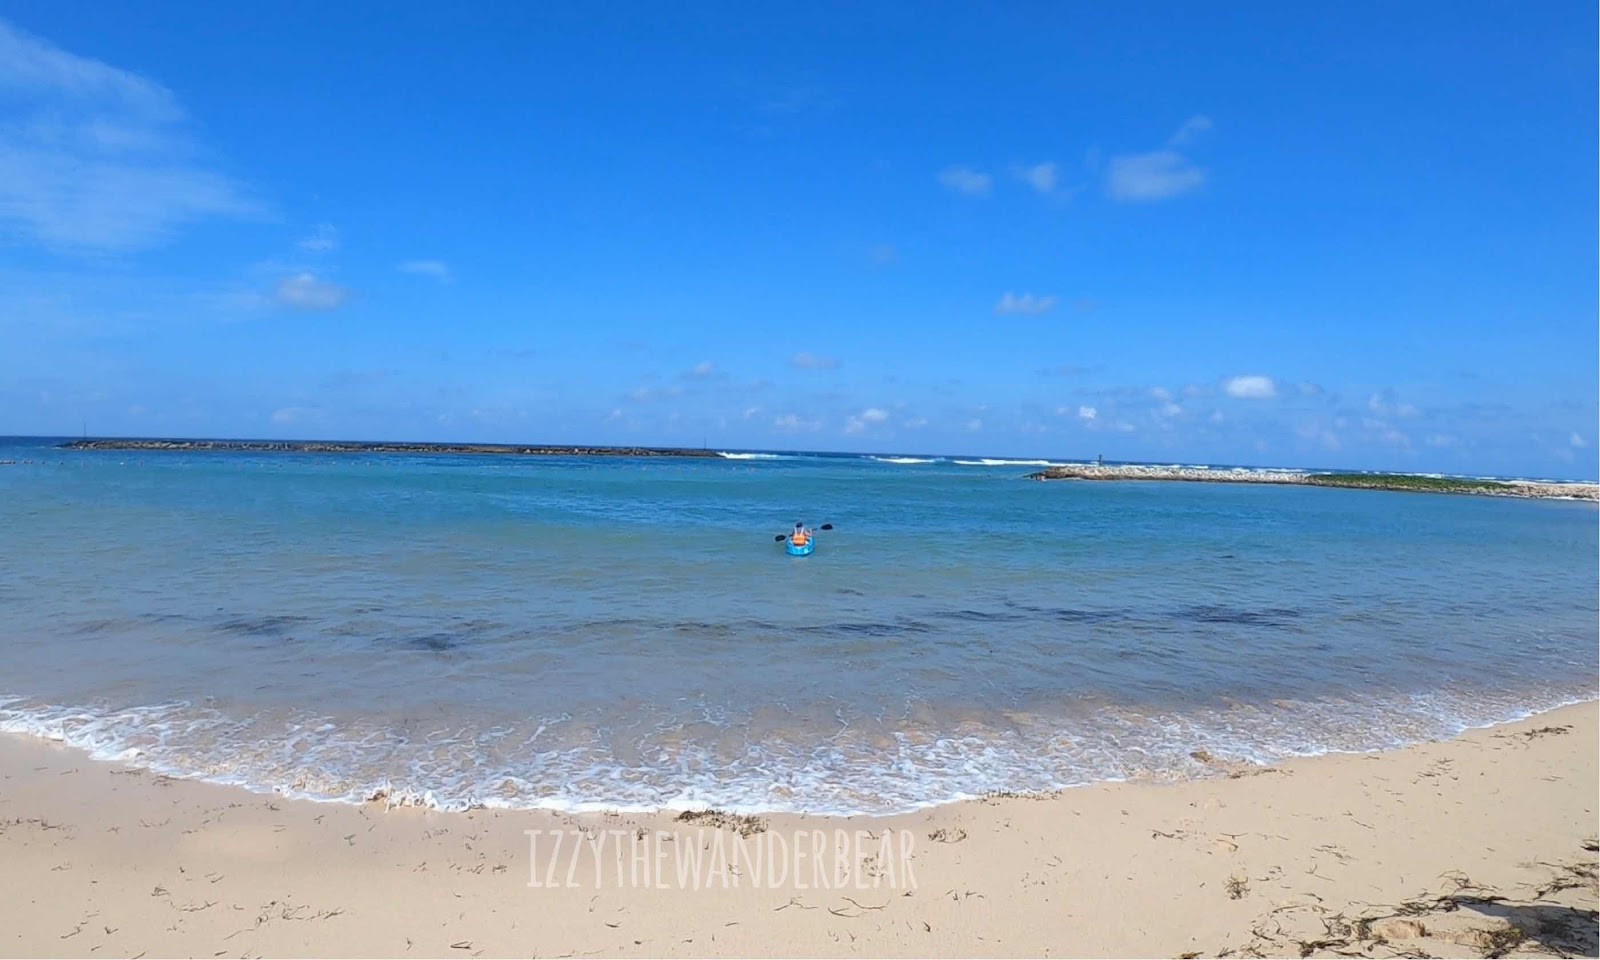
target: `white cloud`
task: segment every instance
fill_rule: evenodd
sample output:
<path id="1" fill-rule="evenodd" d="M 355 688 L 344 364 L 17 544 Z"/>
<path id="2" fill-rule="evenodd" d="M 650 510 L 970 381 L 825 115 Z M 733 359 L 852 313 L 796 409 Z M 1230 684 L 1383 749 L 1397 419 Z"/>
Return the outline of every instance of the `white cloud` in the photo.
<path id="1" fill-rule="evenodd" d="M 232 180 L 201 165 L 184 129 L 185 115 L 171 91 L 150 79 L 63 50 L 0 21 L 0 91 L 7 93 L 7 123 L 0 139 L 0 233 L 53 248 L 71 250 L 132 250 L 159 244 L 181 224 L 213 217 L 257 217 L 263 212 Z"/>
<path id="2" fill-rule="evenodd" d="M 1583 448 L 1587 446 L 1587 443 L 1581 435 L 1575 432 L 1571 432 L 1569 439 L 1569 446 L 1576 448 Z"/>
<path id="3" fill-rule="evenodd" d="M 1171 392 L 1165 388 L 1157 386 L 1150 388 L 1149 393 L 1152 398 L 1164 401 L 1169 401 L 1173 398 Z"/>
<path id="4" fill-rule="evenodd" d="M 1437 433 L 1429 436 L 1425 441 L 1428 446 L 1439 448 L 1446 448 L 1455 446 L 1458 442 L 1456 437 L 1446 434 Z"/>
<path id="5" fill-rule="evenodd" d="M 1183 411 L 1181 406 L 1175 403 L 1169 401 L 1164 403 L 1157 409 L 1156 413 L 1158 417 L 1167 418 L 1175 417 L 1181 415 Z"/>
<path id="6" fill-rule="evenodd" d="M 1245 399 L 1271 399 L 1277 396 L 1277 388 L 1275 383 L 1270 377 L 1258 375 L 1235 376 L 1224 383 L 1224 390 L 1230 397 Z"/>
<path id="7" fill-rule="evenodd" d="M 867 408 L 855 416 L 849 417 L 844 428 L 846 433 L 858 434 L 863 432 L 872 426 L 882 424 L 890 418 L 888 412 L 880 408 Z"/>
<path id="8" fill-rule="evenodd" d="M 1387 389 L 1373 394 L 1369 398 L 1368 407 L 1370 411 L 1379 416 L 1386 417 L 1413 418 L 1419 415 L 1418 409 L 1411 404 L 1399 401 L 1395 391 L 1391 389 Z"/>
<path id="9" fill-rule="evenodd" d="M 742 415 L 742 419 L 746 421 L 751 420 L 762 412 L 762 408 L 758 406 L 753 406 L 745 409 Z"/>
<path id="10" fill-rule="evenodd" d="M 926 418 L 920 417 L 914 417 L 903 421 L 902 426 L 908 429 L 920 429 L 926 427 L 929 422 Z"/>
<path id="11" fill-rule="evenodd" d="M 807 432 L 819 430 L 822 422 L 812 419 L 804 419 L 795 414 L 791 413 L 774 418 L 773 427 L 784 432 Z"/>
<path id="12" fill-rule="evenodd" d="M 276 290 L 276 300 L 280 305 L 304 311 L 326 311 L 336 309 L 348 299 L 348 290 L 340 285 L 320 278 L 309 272 L 303 272 L 281 279 Z"/>
<path id="13" fill-rule="evenodd" d="M 1013 171 L 1017 178 L 1030 186 L 1040 194 L 1052 194 L 1057 186 L 1057 164 L 1048 162 L 1031 165 L 1023 165 L 1015 167 Z"/>
<path id="14" fill-rule="evenodd" d="M 993 308 L 996 314 L 1041 315 L 1049 311 L 1056 305 L 1058 298 L 1053 295 L 1039 296 L 1029 293 L 1018 295 L 1008 291 L 1000 299 Z"/>
<path id="15" fill-rule="evenodd" d="M 717 376 L 718 372 L 712 361 L 706 360 L 697 364 L 684 374 L 685 379 L 698 380 L 706 380 Z"/>
<path id="16" fill-rule="evenodd" d="M 987 196 L 990 192 L 992 181 L 991 176 L 966 166 L 953 166 L 945 169 L 939 175 L 940 182 L 951 191 L 971 196 Z"/>
<path id="17" fill-rule="evenodd" d="M 318 254 L 331 252 L 337 249 L 339 245 L 338 231 L 332 224 L 322 223 L 316 226 L 312 233 L 300 240 L 298 246 L 305 251 Z"/>
<path id="18" fill-rule="evenodd" d="M 1114 200 L 1132 202 L 1147 202 L 1171 198 L 1196 189 L 1206 181 L 1206 173 L 1181 154 L 1172 150 L 1156 150 L 1148 153 L 1113 157 L 1108 168 L 1107 191 Z"/>
<path id="19" fill-rule="evenodd" d="M 1086 405 L 1080 405 L 1077 411 L 1077 415 L 1079 419 L 1085 422 L 1092 422 L 1096 420 L 1098 413 L 1095 407 Z"/>
<path id="20" fill-rule="evenodd" d="M 838 358 L 818 355 L 807 352 L 799 352 L 790 359 L 793 366 L 800 369 L 817 370 L 830 370 L 837 369 L 840 365 Z"/>
<path id="21" fill-rule="evenodd" d="M 396 267 L 400 272 L 427 277 L 446 283 L 452 282 L 453 275 L 448 265 L 441 261 L 435 260 L 413 260 L 403 262 Z"/>
<path id="22" fill-rule="evenodd" d="M 980 432 L 983 428 L 983 421 L 978 418 L 972 418 L 967 421 L 964 428 L 969 432 Z"/>
<path id="23" fill-rule="evenodd" d="M 1179 146 L 1189 143 L 1212 128 L 1214 122 L 1206 115 L 1195 115 L 1184 121 L 1169 139 L 1168 144 L 1174 146 Z"/>

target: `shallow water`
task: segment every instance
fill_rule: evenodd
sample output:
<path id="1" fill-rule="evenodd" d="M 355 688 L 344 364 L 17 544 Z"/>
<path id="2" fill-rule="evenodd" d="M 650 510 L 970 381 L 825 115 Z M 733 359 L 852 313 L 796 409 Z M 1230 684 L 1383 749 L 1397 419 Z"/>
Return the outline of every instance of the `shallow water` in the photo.
<path id="1" fill-rule="evenodd" d="M 45 735 L 172 773 L 333 800 L 388 795 L 452 808 L 475 805 L 891 812 L 995 790 L 1042 789 L 1117 778 L 1194 776 L 1193 749 L 1244 760 L 1392 746 L 1596 695 L 1597 512 L 1592 504 L 1226 484 L 1022 482 L 1029 466 L 1001 461 L 844 457 L 657 460 L 60 451 L 34 441 L 0 442 L 0 473 L 0 700 L 0 729 Z M 797 520 L 835 523 L 810 559 L 787 558 L 773 537 Z"/>

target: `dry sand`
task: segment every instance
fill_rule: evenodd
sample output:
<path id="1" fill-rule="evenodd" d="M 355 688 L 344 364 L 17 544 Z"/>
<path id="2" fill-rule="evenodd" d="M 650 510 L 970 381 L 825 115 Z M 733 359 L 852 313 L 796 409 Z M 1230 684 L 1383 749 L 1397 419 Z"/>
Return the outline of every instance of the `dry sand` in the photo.
<path id="1" fill-rule="evenodd" d="M 680 823 L 670 815 L 621 816 L 482 811 L 460 814 L 291 801 L 94 762 L 64 747 L 0 736 L 0 955 L 364 956 L 929 955 L 933 956 L 1315 954 L 1472 956 L 1595 953 L 1597 708 L 1592 702 L 1458 738 L 1383 754 L 1308 758 L 1269 768 L 1219 768 L 1215 779 L 1176 784 L 1126 783 L 1071 790 L 1043 798 L 992 798 L 882 819 L 771 818 L 761 824 Z M 744 862 L 738 888 L 676 889 L 681 848 L 732 848 L 742 825 L 749 845 L 872 831 L 862 850 L 850 850 L 847 889 L 817 889 L 814 873 L 769 889 Z M 629 850 L 642 829 L 647 851 L 661 829 L 668 890 L 617 881 L 610 842 Z M 533 849 L 526 829 L 590 831 L 602 846 L 600 885 L 587 851 L 570 872 L 545 835 Z M 915 841 L 908 862 L 897 862 L 903 836 Z M 531 849 L 539 851 L 538 875 L 530 877 Z"/>

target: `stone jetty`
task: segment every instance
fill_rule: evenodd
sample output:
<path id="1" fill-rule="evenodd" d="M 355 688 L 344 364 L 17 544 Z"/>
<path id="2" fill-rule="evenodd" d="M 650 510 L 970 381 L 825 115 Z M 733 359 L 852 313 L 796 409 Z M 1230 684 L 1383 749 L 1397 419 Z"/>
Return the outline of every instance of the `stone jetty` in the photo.
<path id="1" fill-rule="evenodd" d="M 1056 466 L 1028 475 L 1029 480 L 1152 481 L 1283 484 L 1415 492 L 1447 493 L 1546 499 L 1600 500 L 1600 486 L 1593 483 L 1566 483 L 1516 480 L 1494 480 L 1407 474 L 1341 473 L 1286 470 L 1179 466 L 1070 464 Z"/>
<path id="2" fill-rule="evenodd" d="M 602 447 L 490 444 L 387 442 L 150 439 L 79 439 L 62 444 L 63 449 L 76 450 L 165 451 L 198 452 L 212 451 L 229 452 L 444 454 L 458 455 L 467 454 L 533 456 L 597 457 L 621 457 L 628 458 L 663 457 L 719 458 L 719 453 L 704 449 L 631 447 Z"/>

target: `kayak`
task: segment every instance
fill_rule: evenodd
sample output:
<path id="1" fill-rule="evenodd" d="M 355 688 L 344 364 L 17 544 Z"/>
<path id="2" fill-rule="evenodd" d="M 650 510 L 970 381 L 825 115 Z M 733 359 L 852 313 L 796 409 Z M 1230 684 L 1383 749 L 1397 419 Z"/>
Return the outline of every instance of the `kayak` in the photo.
<path id="1" fill-rule="evenodd" d="M 803 546 L 796 546 L 791 539 L 785 538 L 785 545 L 786 553 L 791 556 L 808 556 L 814 551 L 816 542 L 815 537 L 811 537 Z"/>

